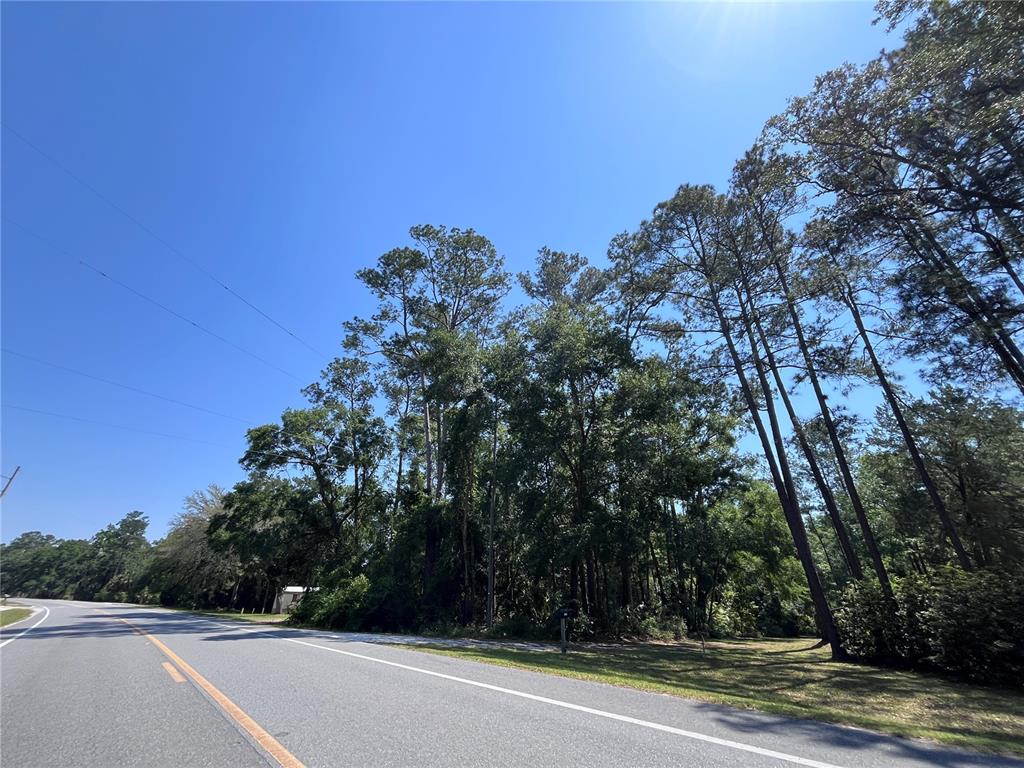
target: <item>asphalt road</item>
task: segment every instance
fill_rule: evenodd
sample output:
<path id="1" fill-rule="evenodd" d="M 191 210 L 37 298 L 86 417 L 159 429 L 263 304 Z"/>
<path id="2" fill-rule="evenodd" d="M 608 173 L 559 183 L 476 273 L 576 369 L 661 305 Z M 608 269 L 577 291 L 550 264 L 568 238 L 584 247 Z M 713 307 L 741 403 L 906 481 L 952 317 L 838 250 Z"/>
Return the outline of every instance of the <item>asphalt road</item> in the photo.
<path id="1" fill-rule="evenodd" d="M 783 766 L 909 768 L 913 766 L 1024 766 L 1024 761 L 981 755 L 820 723 L 784 718 L 358 641 L 358 636 L 280 628 L 250 627 L 173 612 L 122 605 L 31 601 L 43 610 L 30 619 L 7 629 L 0 643 L 0 765 L 11 768 L 182 766 L 286 766 L 559 766 L 668 766 L 694 768 Z"/>

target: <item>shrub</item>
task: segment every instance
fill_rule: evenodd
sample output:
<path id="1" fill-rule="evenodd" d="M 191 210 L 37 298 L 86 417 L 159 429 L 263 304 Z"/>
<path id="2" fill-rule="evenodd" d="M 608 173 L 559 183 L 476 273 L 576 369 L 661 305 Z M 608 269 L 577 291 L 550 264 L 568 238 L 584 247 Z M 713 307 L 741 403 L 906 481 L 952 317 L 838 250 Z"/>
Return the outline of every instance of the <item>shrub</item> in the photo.
<path id="1" fill-rule="evenodd" d="M 330 589 L 326 588 L 306 594 L 292 613 L 291 620 L 301 623 L 307 623 L 334 629 L 349 629 L 358 628 L 363 615 L 367 595 L 370 589 L 370 583 L 366 575 L 359 575 L 353 578 L 343 580 L 335 587 Z"/>
<path id="2" fill-rule="evenodd" d="M 887 605 L 879 584 L 871 580 L 852 584 L 847 589 L 835 616 L 845 648 L 853 657 L 885 663 L 899 663 L 901 659 L 898 637 L 902 630 L 899 612 Z"/>
<path id="3" fill-rule="evenodd" d="M 784 599 L 774 591 L 769 589 L 760 590 L 738 589 L 729 586 L 724 590 L 723 599 L 714 606 L 708 632 L 711 637 L 796 637 L 815 633 L 813 614 L 802 594 Z"/>
<path id="4" fill-rule="evenodd" d="M 134 602 L 145 605 L 157 605 L 161 604 L 161 594 L 148 588 L 144 588 L 135 595 Z"/>
<path id="5" fill-rule="evenodd" d="M 895 606 L 888 606 L 877 583 L 867 582 L 853 585 L 844 593 L 836 618 L 847 651 L 855 657 L 885 664 L 931 667 L 980 681 L 1007 684 L 1024 684 L 1024 579 L 1020 572 L 985 570 L 969 573 L 949 567 L 928 577 L 910 577 L 893 580 Z"/>
<path id="6" fill-rule="evenodd" d="M 953 572 L 936 584 L 931 604 L 924 616 L 931 648 L 930 661 L 941 668 L 973 679 L 992 682 L 1024 684 L 1024 574 L 987 571 L 973 573 Z"/>
<path id="7" fill-rule="evenodd" d="M 538 640 L 551 640 L 558 634 L 547 626 L 537 624 L 526 614 L 515 614 L 495 623 L 493 627 L 485 633 L 488 637 L 501 639 L 508 638 Z"/>
<path id="8" fill-rule="evenodd" d="M 659 625 L 659 617 L 654 609 L 642 604 L 613 609 L 606 618 L 607 634 L 614 637 L 636 639 L 659 637 L 663 634 Z M 596 635 L 595 623 L 592 617 L 581 614 L 574 623 L 574 636 L 585 637 L 592 637 Z"/>

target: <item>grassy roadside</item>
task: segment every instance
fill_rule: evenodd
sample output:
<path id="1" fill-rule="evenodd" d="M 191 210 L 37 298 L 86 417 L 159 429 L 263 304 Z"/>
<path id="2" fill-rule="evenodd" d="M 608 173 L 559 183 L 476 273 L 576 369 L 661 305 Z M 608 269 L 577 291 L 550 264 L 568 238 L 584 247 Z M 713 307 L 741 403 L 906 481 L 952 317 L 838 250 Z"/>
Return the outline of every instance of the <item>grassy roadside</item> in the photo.
<path id="1" fill-rule="evenodd" d="M 556 652 L 484 647 L 417 646 L 412 649 L 668 694 L 795 717 L 809 718 L 986 751 L 1024 755 L 1024 691 L 978 686 L 940 676 L 830 661 L 827 649 L 814 647 L 813 639 L 730 641 L 708 643 L 706 653 L 699 646 L 684 644 L 645 644 L 573 648 L 566 657 Z"/>
<path id="2" fill-rule="evenodd" d="M 248 613 L 244 614 L 232 611 L 222 611 L 196 610 L 178 607 L 160 606 L 154 606 L 159 608 L 210 617 L 244 621 L 253 623 L 270 624 L 277 624 L 286 621 L 289 617 L 288 613 L 272 614 Z"/>
<path id="3" fill-rule="evenodd" d="M 20 621 L 28 617 L 32 614 L 32 608 L 26 608 L 17 607 L 6 610 L 0 611 L 0 628 Z"/>

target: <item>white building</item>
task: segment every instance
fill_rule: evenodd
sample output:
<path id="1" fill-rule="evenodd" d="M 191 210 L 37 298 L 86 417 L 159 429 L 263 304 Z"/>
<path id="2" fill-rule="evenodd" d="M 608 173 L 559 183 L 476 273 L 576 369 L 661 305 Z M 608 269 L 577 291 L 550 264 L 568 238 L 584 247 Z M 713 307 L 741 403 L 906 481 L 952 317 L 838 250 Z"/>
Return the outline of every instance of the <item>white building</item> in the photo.
<path id="1" fill-rule="evenodd" d="M 316 591 L 320 588 L 316 587 L 307 588 L 300 586 L 286 586 L 280 591 L 275 600 L 272 613 L 283 613 L 288 612 L 300 601 L 307 591 Z"/>

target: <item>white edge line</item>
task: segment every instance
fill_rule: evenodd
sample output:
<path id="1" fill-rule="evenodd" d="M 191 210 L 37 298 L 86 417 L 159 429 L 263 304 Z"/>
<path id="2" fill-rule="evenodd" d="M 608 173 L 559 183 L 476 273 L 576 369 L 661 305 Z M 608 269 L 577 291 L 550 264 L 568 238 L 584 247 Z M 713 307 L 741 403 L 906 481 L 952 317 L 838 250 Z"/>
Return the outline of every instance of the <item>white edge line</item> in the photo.
<path id="1" fill-rule="evenodd" d="M 49 615 L 50 611 L 48 607 L 43 606 L 42 610 L 44 614 L 36 623 L 24 629 L 16 635 L 7 639 L 0 643 L 0 648 L 2 648 L 41 624 Z M 31 607 L 36 608 L 36 605 Z"/>
<path id="2" fill-rule="evenodd" d="M 843 768 L 839 765 L 814 760 L 695 732 L 546 697 L 438 672 L 313 643 L 302 640 L 272 635 L 266 630 L 219 623 L 206 619 L 198 619 L 205 623 L 249 633 L 260 634 L 277 639 L 422 674 L 542 703 L 680 736 L 812 768 Z"/>

